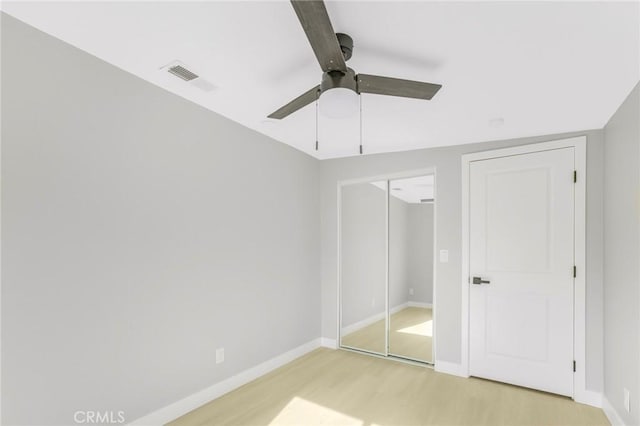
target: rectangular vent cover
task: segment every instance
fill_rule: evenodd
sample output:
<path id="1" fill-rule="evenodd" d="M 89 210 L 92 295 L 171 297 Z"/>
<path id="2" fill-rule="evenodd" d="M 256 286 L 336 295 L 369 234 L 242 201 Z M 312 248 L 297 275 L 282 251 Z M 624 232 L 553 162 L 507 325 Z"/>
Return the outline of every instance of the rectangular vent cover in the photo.
<path id="1" fill-rule="evenodd" d="M 186 81 L 190 81 L 195 79 L 199 77 L 198 75 L 192 72 L 184 67 L 180 65 L 176 65 L 169 68 L 168 67 L 168 72 Z"/>
<path id="2" fill-rule="evenodd" d="M 426 199 L 420 199 L 420 202 L 423 203 L 433 203 L 434 201 L 434 199 L 433 198 L 430 198 Z"/>

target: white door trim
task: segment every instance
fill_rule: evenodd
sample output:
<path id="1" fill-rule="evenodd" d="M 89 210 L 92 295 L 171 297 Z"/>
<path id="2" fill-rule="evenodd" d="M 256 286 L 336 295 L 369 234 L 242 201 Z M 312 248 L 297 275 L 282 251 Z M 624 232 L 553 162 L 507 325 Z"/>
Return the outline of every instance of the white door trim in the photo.
<path id="1" fill-rule="evenodd" d="M 482 160 L 571 147 L 575 148 L 575 169 L 577 173 L 577 180 L 575 188 L 574 232 L 575 244 L 575 263 L 577 271 L 575 280 L 574 305 L 574 358 L 576 362 L 576 370 L 574 374 L 573 399 L 578 402 L 589 404 L 593 404 L 592 392 L 586 389 L 586 270 L 586 135 L 572 138 L 467 154 L 462 155 L 462 247 L 461 258 L 462 262 L 461 295 L 461 375 L 469 377 L 469 275 L 469 219 L 469 169 L 472 162 Z"/>

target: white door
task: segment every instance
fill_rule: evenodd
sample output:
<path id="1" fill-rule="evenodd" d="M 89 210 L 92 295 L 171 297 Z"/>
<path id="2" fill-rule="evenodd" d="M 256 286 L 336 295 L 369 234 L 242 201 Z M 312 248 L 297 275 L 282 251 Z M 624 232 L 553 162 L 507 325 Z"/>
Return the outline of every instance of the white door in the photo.
<path id="1" fill-rule="evenodd" d="M 470 238 L 469 242 L 470 288 L 469 298 L 470 341 L 469 366 L 471 375 L 569 396 L 573 393 L 574 199 L 574 148 L 571 147 L 471 162 L 469 178 Z"/>

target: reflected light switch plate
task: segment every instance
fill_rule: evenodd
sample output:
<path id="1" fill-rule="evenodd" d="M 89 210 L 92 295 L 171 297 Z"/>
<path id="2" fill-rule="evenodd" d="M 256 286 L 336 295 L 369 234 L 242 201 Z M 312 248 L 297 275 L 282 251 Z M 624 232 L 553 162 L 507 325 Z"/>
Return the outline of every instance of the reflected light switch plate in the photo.
<path id="1" fill-rule="evenodd" d="M 439 253 L 439 261 L 442 263 L 448 263 L 449 255 L 449 254 L 448 250 L 440 250 Z"/>

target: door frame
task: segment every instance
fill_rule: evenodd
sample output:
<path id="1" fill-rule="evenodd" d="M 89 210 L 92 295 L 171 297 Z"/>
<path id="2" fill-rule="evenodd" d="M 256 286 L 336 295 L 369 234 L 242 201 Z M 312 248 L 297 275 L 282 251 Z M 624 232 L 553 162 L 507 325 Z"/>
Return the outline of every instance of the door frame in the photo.
<path id="1" fill-rule="evenodd" d="M 435 365 L 437 358 L 437 347 L 436 338 L 437 332 L 436 315 L 437 303 L 436 299 L 437 289 L 437 224 L 438 182 L 436 166 L 418 169 L 413 169 L 400 172 L 366 176 L 362 177 L 340 180 L 337 183 L 337 294 L 336 301 L 337 305 L 336 348 L 355 351 L 375 356 L 413 363 L 414 361 L 389 355 L 388 348 L 389 319 L 386 315 L 385 338 L 385 355 L 369 351 L 342 346 L 341 342 L 342 334 L 342 302 L 341 298 L 342 282 L 342 197 L 342 187 L 353 184 L 359 184 L 385 180 L 387 182 L 385 231 L 386 261 L 386 274 L 385 279 L 386 291 L 385 304 L 387 314 L 389 310 L 389 231 L 389 213 L 390 181 L 400 179 L 430 175 L 434 175 L 434 200 L 433 207 L 434 211 L 433 222 L 433 271 L 432 306 L 432 364 L 424 363 L 424 365 Z"/>
<path id="2" fill-rule="evenodd" d="M 586 135 L 570 138 L 466 154 L 462 155 L 462 244 L 461 259 L 462 263 L 461 288 L 461 374 L 469 378 L 469 352 L 470 348 L 469 321 L 470 302 L 469 297 L 469 286 L 470 268 L 469 264 L 470 214 L 469 210 L 470 168 L 472 162 L 490 159 L 573 147 L 575 155 L 574 165 L 577 175 L 574 192 L 574 262 L 577 272 L 574 281 L 574 340 L 573 344 L 576 367 L 573 378 L 573 399 L 578 402 L 597 406 L 601 406 L 601 396 L 595 392 L 586 390 L 586 198 Z"/>

